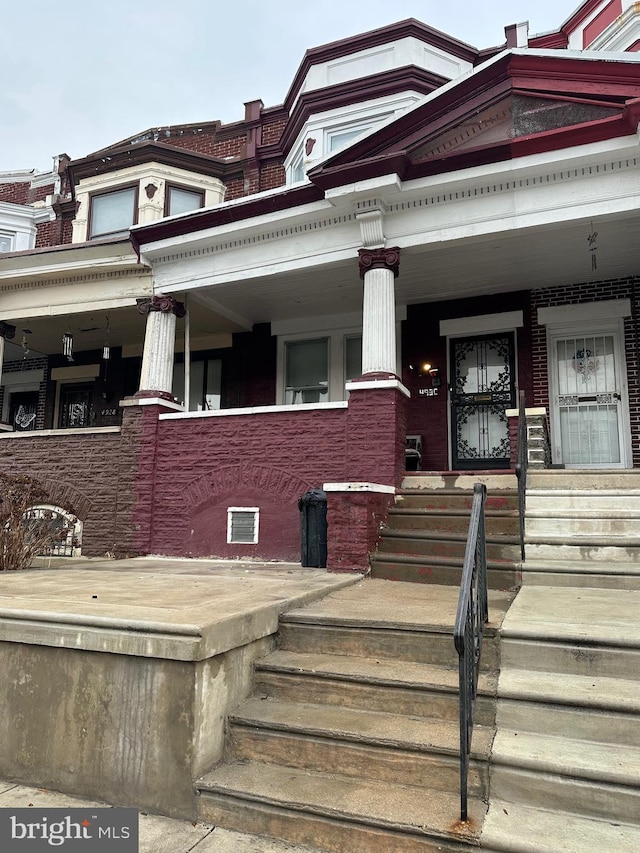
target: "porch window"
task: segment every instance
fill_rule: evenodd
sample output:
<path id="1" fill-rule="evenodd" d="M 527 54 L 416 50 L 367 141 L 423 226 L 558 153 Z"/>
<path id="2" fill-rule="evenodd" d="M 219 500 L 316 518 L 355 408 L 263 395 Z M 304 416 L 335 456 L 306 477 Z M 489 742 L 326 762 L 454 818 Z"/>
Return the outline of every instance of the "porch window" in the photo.
<path id="1" fill-rule="evenodd" d="M 227 510 L 228 521 L 227 522 L 227 543 L 250 544 L 256 544 L 258 541 L 259 517 L 259 507 L 229 507 Z"/>
<path id="2" fill-rule="evenodd" d="M 351 336 L 346 336 L 344 341 L 345 359 L 345 382 L 359 378 L 362 373 L 362 335 L 353 335 Z"/>
<path id="3" fill-rule="evenodd" d="M 9 400 L 9 422 L 13 427 L 14 431 L 31 431 L 36 429 L 36 425 L 38 401 L 39 395 L 38 391 L 25 391 L 21 392 L 11 392 Z"/>
<path id="4" fill-rule="evenodd" d="M 326 401 L 329 388 L 329 338 L 320 338 L 313 340 L 305 340 L 285 343 L 285 404 L 314 403 Z"/>
<path id="5" fill-rule="evenodd" d="M 113 191 L 92 195 L 90 205 L 90 222 L 89 233 L 90 239 L 105 236 L 111 236 L 126 235 L 130 227 L 136 222 L 137 194 L 137 186 L 131 186 Z"/>
<path id="6" fill-rule="evenodd" d="M 208 411 L 221 409 L 222 359 L 202 359 L 192 361 L 190 365 L 190 382 L 189 405 L 190 411 Z M 172 392 L 175 398 L 184 404 L 184 362 L 179 362 L 174 365 Z"/>
<path id="7" fill-rule="evenodd" d="M 170 184 L 167 188 L 167 193 L 165 203 L 165 215 L 171 216 L 199 209 L 204 206 L 204 192 L 199 190 L 194 190 Z"/>
<path id="8" fill-rule="evenodd" d="M 13 234 L 5 232 L 0 232 L 0 252 L 8 252 L 12 251 L 13 247 Z"/>

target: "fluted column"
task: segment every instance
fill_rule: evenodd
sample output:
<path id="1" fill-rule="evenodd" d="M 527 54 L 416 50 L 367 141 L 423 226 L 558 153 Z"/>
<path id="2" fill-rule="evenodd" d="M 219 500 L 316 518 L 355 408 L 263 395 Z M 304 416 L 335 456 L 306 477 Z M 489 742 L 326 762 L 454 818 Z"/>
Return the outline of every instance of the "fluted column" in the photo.
<path id="1" fill-rule="evenodd" d="M 184 305 L 170 296 L 155 295 L 150 298 L 137 300 L 139 313 L 147 316 L 139 394 L 148 396 L 149 392 L 165 397 L 171 397 L 172 386 L 175 343 L 176 318 L 185 316 Z"/>
<path id="2" fill-rule="evenodd" d="M 395 278 L 399 271 L 400 250 L 397 246 L 391 248 L 367 248 L 359 250 L 359 261 L 360 275 L 364 282 L 363 311 L 362 375 L 374 373 L 397 374 L 395 295 Z"/>

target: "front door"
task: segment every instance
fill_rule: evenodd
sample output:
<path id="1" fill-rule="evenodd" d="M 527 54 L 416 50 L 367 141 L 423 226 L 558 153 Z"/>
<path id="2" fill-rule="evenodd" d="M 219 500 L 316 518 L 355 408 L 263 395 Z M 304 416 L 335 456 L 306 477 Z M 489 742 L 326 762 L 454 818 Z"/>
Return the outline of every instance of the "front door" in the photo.
<path id="1" fill-rule="evenodd" d="M 552 336 L 550 340 L 550 363 L 551 419 L 554 462 L 573 467 L 624 467 L 626 459 L 623 402 L 626 398 L 625 370 L 621 332 L 606 328 L 600 331 Z"/>
<path id="2" fill-rule="evenodd" d="M 514 407 L 516 398 L 515 377 L 514 336 L 513 332 L 502 332 L 480 337 L 450 339 L 450 391 L 452 446 L 452 466 L 453 470 L 509 468 L 510 464 L 510 440 L 505 410 Z"/>
<path id="3" fill-rule="evenodd" d="M 92 421 L 93 409 L 92 403 L 93 395 L 93 384 L 65 384 L 61 386 L 60 397 L 59 428 L 70 428 L 89 427 Z"/>

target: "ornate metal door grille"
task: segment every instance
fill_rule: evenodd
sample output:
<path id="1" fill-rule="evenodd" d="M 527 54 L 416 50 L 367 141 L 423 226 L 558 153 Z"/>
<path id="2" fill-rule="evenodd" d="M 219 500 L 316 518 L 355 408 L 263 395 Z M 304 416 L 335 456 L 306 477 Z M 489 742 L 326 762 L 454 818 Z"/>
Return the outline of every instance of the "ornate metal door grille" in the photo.
<path id="1" fill-rule="evenodd" d="M 510 443 L 505 409 L 515 406 L 514 341 L 513 332 L 481 337 L 451 340 L 451 381 L 452 465 L 454 469 L 506 468 L 510 466 Z"/>
<path id="2" fill-rule="evenodd" d="M 615 342 L 613 333 L 562 338 L 555 341 L 555 350 L 558 394 L 555 400 L 558 412 L 562 462 L 567 465 L 590 466 L 618 465 L 621 461 L 621 441 L 620 416 L 621 392 L 615 354 Z"/>

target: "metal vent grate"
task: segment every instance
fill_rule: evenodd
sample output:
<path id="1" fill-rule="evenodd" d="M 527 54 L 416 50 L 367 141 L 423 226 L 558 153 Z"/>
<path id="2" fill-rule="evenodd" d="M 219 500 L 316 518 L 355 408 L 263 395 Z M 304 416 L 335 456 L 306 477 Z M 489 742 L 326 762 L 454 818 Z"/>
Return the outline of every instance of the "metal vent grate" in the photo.
<path id="1" fill-rule="evenodd" d="M 227 543 L 237 543 L 254 544 L 258 542 L 259 517 L 259 508 L 255 507 L 229 507 L 227 511 L 228 516 L 227 533 Z"/>

